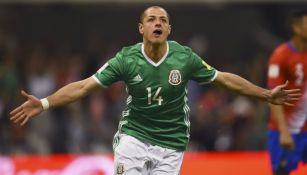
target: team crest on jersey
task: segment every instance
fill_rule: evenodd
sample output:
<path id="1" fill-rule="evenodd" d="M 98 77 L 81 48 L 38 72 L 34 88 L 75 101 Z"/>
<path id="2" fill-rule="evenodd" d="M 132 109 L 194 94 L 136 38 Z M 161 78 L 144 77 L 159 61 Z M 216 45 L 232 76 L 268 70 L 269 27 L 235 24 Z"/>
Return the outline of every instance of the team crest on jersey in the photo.
<path id="1" fill-rule="evenodd" d="M 178 85 L 180 84 L 182 80 L 181 79 L 181 75 L 179 70 L 171 70 L 169 76 L 169 83 L 173 85 Z"/>
<path id="2" fill-rule="evenodd" d="M 116 175 L 120 175 L 124 174 L 124 170 L 125 172 L 124 168 L 124 164 L 120 163 L 118 163 L 116 167 Z"/>

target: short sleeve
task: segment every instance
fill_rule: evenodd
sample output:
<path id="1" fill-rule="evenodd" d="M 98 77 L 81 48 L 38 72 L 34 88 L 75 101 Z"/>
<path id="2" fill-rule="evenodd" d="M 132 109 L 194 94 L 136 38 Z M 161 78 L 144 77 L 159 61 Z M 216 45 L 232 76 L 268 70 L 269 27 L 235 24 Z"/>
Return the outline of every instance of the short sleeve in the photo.
<path id="1" fill-rule="evenodd" d="M 268 66 L 267 83 L 269 89 L 270 89 L 280 84 L 281 84 L 285 83 L 286 79 L 286 70 L 284 61 L 283 57 L 284 58 L 283 54 L 276 51 L 272 54 L 272 55 L 269 60 Z"/>
<path id="2" fill-rule="evenodd" d="M 192 75 L 192 79 L 201 84 L 206 84 L 211 82 L 216 78 L 218 71 L 214 68 L 208 64 L 203 60 L 196 54 L 193 51 L 191 54 L 192 65 L 191 68 Z"/>
<path id="3" fill-rule="evenodd" d="M 111 59 L 107 62 L 92 76 L 97 82 L 99 84 L 103 87 L 107 87 L 113 83 L 119 81 L 124 80 L 125 74 L 125 64 L 122 53 L 120 52 L 118 53 L 117 53 L 115 57 Z"/>

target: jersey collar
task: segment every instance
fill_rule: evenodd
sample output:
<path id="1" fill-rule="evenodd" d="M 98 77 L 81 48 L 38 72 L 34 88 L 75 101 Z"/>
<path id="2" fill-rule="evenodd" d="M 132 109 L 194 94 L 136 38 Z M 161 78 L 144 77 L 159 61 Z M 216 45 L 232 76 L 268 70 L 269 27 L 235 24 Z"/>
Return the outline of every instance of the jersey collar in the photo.
<path id="1" fill-rule="evenodd" d="M 166 52 L 163 57 L 159 60 L 160 61 L 156 63 L 151 60 L 146 54 L 144 49 L 144 45 L 142 42 L 141 51 L 142 49 L 142 53 L 146 60 L 151 64 L 156 67 L 158 67 L 166 58 L 169 52 L 169 45 L 167 41 L 166 40 L 166 45 L 167 49 L 166 47 Z"/>
<path id="2" fill-rule="evenodd" d="M 298 53 L 299 52 L 298 49 L 296 49 L 291 41 L 287 42 L 287 45 L 289 49 L 293 52 Z"/>

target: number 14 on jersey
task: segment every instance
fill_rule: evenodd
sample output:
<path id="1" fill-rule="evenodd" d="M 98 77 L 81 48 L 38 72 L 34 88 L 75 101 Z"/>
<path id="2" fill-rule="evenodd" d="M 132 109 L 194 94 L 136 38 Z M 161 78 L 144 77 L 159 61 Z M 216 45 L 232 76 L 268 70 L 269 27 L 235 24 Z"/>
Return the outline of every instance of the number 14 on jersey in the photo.
<path id="1" fill-rule="evenodd" d="M 162 103 L 163 99 L 161 95 L 159 95 L 160 91 L 161 91 L 162 87 L 159 87 L 156 92 L 155 91 L 153 98 L 152 95 L 152 88 L 150 87 L 145 88 L 147 89 L 148 95 L 148 104 L 151 105 L 153 101 L 157 101 L 158 103 L 158 105 L 162 105 Z"/>

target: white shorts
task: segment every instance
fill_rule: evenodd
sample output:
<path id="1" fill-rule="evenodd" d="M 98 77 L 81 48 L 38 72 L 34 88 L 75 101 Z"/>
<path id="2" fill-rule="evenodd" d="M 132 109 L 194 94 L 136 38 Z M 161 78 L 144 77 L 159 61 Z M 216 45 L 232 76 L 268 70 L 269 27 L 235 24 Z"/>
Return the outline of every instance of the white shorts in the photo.
<path id="1" fill-rule="evenodd" d="M 114 149 L 115 159 L 115 175 L 179 175 L 183 157 L 183 152 L 161 147 L 144 142 L 133 137 L 125 134 L 121 134 L 118 146 Z"/>

